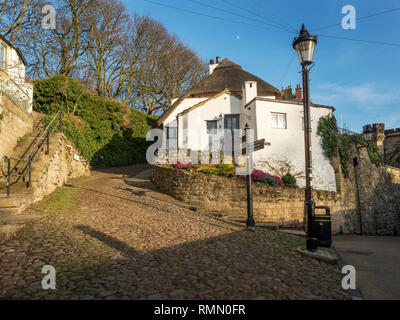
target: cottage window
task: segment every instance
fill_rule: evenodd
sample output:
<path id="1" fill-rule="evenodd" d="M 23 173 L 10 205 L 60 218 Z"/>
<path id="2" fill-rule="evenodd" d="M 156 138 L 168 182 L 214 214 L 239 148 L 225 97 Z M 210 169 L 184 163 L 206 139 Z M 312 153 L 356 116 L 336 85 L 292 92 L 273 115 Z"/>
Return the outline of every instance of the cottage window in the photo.
<path id="1" fill-rule="evenodd" d="M 166 133 L 167 133 L 166 145 L 167 149 L 172 149 L 177 148 L 178 132 L 178 128 L 176 127 L 166 127 L 167 131 Z"/>
<path id="2" fill-rule="evenodd" d="M 170 140 L 176 140 L 177 138 L 177 127 L 167 127 L 167 139 Z"/>
<path id="3" fill-rule="evenodd" d="M 207 133 L 210 134 L 216 134 L 217 132 L 217 121 L 207 121 Z"/>
<path id="4" fill-rule="evenodd" d="M 272 127 L 274 128 L 283 129 L 287 129 L 287 123 L 286 114 L 280 113 L 272 113 Z"/>
<path id="5" fill-rule="evenodd" d="M 0 68 L 1 68 L 5 69 L 6 65 L 6 46 L 5 48 L 4 44 L 0 44 Z"/>

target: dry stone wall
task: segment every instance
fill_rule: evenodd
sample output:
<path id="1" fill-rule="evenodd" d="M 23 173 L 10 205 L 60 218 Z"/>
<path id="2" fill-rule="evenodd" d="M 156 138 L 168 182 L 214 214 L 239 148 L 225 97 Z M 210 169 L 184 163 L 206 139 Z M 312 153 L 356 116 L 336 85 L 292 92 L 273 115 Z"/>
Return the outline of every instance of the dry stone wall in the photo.
<path id="1" fill-rule="evenodd" d="M 400 175 L 400 170 L 398 169 L 385 166 L 381 167 L 377 167 L 369 161 L 369 157 L 366 149 L 361 149 L 359 156 L 361 161 L 358 168 L 360 203 L 360 208 L 363 232 L 367 234 L 390 235 L 400 235 L 400 186 L 398 178 Z"/>
<path id="2" fill-rule="evenodd" d="M 219 213 L 230 218 L 245 220 L 247 204 L 246 189 L 246 181 L 238 178 L 228 178 L 196 173 L 159 166 L 155 166 L 152 170 L 151 180 L 164 192 L 180 200 L 199 207 L 204 210 L 214 213 Z M 272 187 L 257 183 L 253 185 L 254 207 L 254 215 L 257 223 L 272 223 L 277 224 L 281 227 L 295 227 L 300 228 L 304 226 L 304 189 L 284 187 L 282 186 Z M 316 191 L 314 195 L 317 206 L 328 206 L 332 208 L 333 229 L 335 233 L 343 232 L 350 233 L 353 228 L 348 218 L 349 214 L 337 193 L 325 191 Z"/>
<path id="3" fill-rule="evenodd" d="M 398 235 L 400 231 L 400 184 L 392 178 L 400 176 L 400 171 L 395 168 L 377 167 L 371 163 L 366 148 L 354 152 L 353 157 L 359 157 L 359 166 L 354 168 L 352 158 L 349 164 L 349 173 L 347 177 L 343 176 L 340 164 L 336 159 L 332 160 L 337 179 L 338 192 L 314 191 L 314 199 L 317 206 L 327 206 L 331 208 L 332 220 L 332 230 L 334 234 L 340 233 L 349 234 L 357 233 L 387 235 Z M 152 170 L 151 181 L 164 192 L 178 199 L 211 213 L 219 213 L 230 218 L 245 220 L 247 212 L 246 181 L 238 178 L 227 178 L 175 169 L 163 166 L 155 166 Z M 305 194 L 304 189 L 284 187 L 270 187 L 256 182 L 253 186 L 254 208 L 254 215 L 257 223 L 272 223 L 277 224 L 281 227 L 291 227 L 300 228 L 304 227 L 304 202 Z"/>
<path id="4" fill-rule="evenodd" d="M 16 106 L 8 97 L 3 95 L 4 96 L 0 96 L 0 159 L 2 159 L 4 155 L 11 155 L 15 146 L 17 145 L 18 139 L 22 137 L 27 134 L 29 135 L 32 131 L 33 127 L 33 120 L 32 116 L 25 111 Z"/>
<path id="5" fill-rule="evenodd" d="M 32 179 L 32 188 L 34 197 L 33 202 L 39 201 L 53 192 L 59 187 L 67 183 L 69 179 L 90 175 L 89 164 L 79 156 L 75 148 L 67 139 L 63 134 L 57 133 L 51 139 L 50 152 L 48 156 L 43 152 L 33 166 Z"/>

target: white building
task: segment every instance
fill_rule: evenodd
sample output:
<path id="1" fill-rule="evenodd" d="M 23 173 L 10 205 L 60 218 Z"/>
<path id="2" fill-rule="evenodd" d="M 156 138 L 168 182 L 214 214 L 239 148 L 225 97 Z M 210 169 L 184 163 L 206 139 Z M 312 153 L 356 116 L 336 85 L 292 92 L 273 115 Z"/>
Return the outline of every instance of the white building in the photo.
<path id="1" fill-rule="evenodd" d="M 0 96 L 6 94 L 15 104 L 29 113 L 32 113 L 33 91 L 33 85 L 25 82 L 25 67 L 27 63 L 20 50 L 17 48 L 6 39 L 0 35 Z"/>
<path id="2" fill-rule="evenodd" d="M 215 147 L 215 137 L 220 133 L 221 141 L 218 146 L 223 150 L 223 142 L 224 130 L 244 129 L 246 123 L 255 130 L 255 139 L 265 139 L 266 143 L 265 149 L 254 153 L 254 159 L 255 167 L 272 174 L 288 170 L 297 177 L 299 186 L 305 186 L 304 172 L 305 166 L 303 107 L 300 87 L 296 87 L 296 95 L 292 97 L 292 88 L 281 91 L 259 78 L 245 71 L 238 65 L 225 58 L 221 63 L 218 57 L 216 63 L 210 62 L 210 75 L 177 100 L 173 101 L 172 107 L 160 117 L 158 125 L 166 130 L 167 148 L 172 148 L 196 150 L 208 150 Z M 325 155 L 321 145 L 321 138 L 317 134 L 318 123 L 320 118 L 333 113 L 334 107 L 312 104 L 311 108 L 314 176 L 314 189 L 336 191 L 336 182 L 335 173 L 330 161 Z"/>

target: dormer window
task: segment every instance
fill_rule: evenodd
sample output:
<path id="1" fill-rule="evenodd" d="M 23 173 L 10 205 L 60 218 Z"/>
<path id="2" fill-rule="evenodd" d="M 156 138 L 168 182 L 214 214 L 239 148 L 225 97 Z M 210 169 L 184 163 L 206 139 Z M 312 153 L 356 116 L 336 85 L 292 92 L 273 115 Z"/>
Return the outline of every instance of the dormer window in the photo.
<path id="1" fill-rule="evenodd" d="M 5 69 L 6 67 L 6 46 L 4 44 L 0 43 L 0 68 Z"/>

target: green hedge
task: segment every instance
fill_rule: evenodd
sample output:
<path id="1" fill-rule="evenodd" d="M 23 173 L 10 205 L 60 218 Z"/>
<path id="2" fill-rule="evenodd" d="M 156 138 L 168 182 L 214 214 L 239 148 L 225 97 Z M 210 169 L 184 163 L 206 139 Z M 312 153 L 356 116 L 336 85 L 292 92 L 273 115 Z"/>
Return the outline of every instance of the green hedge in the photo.
<path id="1" fill-rule="evenodd" d="M 145 140 L 149 127 L 154 127 L 157 119 L 136 110 L 132 110 L 116 101 L 112 101 L 101 97 L 92 92 L 85 90 L 82 84 L 73 79 L 62 76 L 56 76 L 51 78 L 35 81 L 34 102 L 34 110 L 42 113 L 47 114 L 46 121 L 50 120 L 59 109 L 63 111 L 64 132 L 68 139 L 76 145 L 83 157 L 87 156 L 93 166 L 99 167 L 128 165 L 145 162 L 145 155 L 148 145 Z"/>

